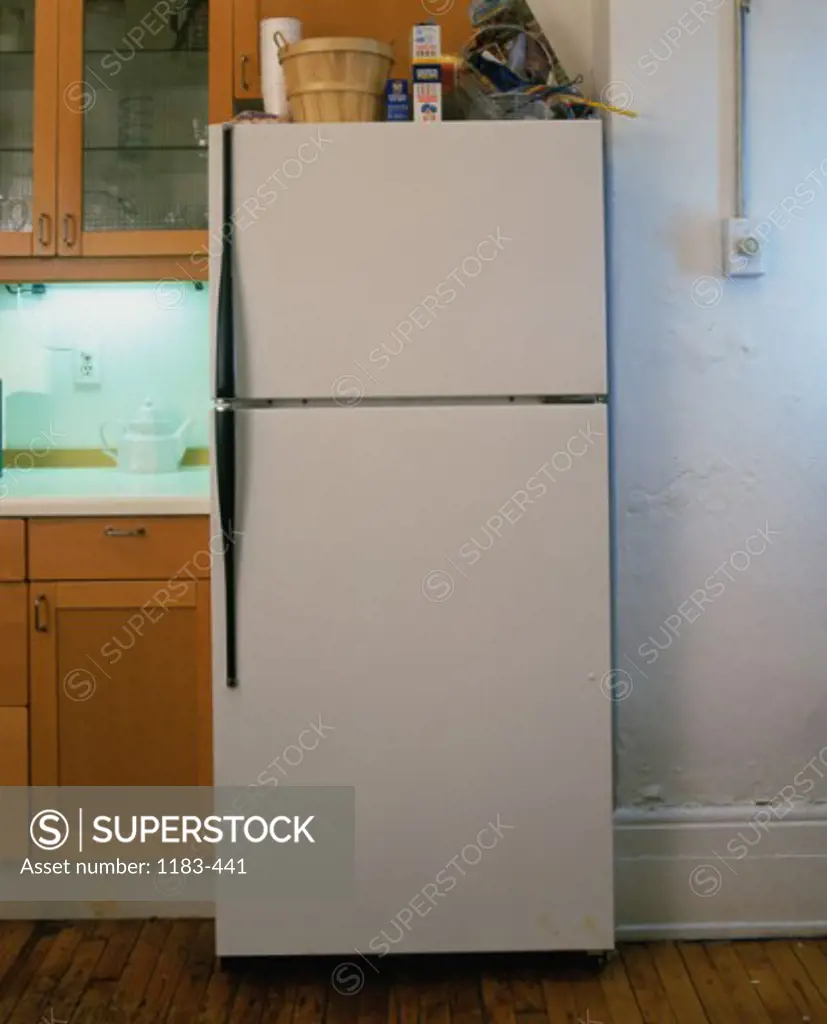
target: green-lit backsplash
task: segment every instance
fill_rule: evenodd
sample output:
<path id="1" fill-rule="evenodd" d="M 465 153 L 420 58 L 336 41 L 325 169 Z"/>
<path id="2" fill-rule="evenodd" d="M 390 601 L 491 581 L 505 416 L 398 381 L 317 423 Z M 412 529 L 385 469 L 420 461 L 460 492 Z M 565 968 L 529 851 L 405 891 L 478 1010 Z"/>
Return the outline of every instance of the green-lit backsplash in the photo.
<path id="1" fill-rule="evenodd" d="M 7 451 L 35 449 L 44 452 L 37 465 L 94 464 L 102 456 L 101 424 L 132 419 L 148 397 L 176 421 L 192 420 L 185 436 L 189 451 L 186 462 L 197 464 L 203 460 L 209 437 L 210 363 L 207 289 L 197 290 L 191 282 L 179 285 L 150 283 L 127 284 L 48 284 L 40 295 L 29 286 L 0 286 L 0 377 L 3 389 L 3 445 Z M 86 354 L 90 354 L 100 383 L 86 381 Z"/>

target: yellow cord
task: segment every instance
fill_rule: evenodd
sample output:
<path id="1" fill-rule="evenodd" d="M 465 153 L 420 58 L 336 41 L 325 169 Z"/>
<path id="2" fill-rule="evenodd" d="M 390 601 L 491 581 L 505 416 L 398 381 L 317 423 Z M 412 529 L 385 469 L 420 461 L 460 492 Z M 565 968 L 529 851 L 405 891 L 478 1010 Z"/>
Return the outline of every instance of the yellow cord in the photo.
<path id="1" fill-rule="evenodd" d="M 634 111 L 617 107 L 597 101 L 590 100 L 580 97 L 573 96 L 569 94 L 557 94 L 554 99 L 559 99 L 572 104 L 578 104 L 585 105 L 592 108 L 599 109 L 615 114 L 631 118 L 636 118 L 640 115 Z"/>

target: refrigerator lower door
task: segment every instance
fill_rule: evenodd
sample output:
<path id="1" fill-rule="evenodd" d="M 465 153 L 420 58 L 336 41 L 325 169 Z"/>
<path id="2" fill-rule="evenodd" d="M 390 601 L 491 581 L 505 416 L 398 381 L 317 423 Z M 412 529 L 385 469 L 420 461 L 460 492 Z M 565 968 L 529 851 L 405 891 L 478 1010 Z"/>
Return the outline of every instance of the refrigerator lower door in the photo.
<path id="1" fill-rule="evenodd" d="M 225 688 L 221 566 L 215 573 L 215 779 L 217 785 L 355 786 L 356 814 L 355 884 L 341 899 L 252 904 L 220 902 L 216 911 L 219 955 L 386 953 L 595 949 L 613 947 L 611 704 L 604 693 L 610 665 L 608 479 L 605 406 L 492 405 L 274 409 L 239 412 L 238 689 Z"/>

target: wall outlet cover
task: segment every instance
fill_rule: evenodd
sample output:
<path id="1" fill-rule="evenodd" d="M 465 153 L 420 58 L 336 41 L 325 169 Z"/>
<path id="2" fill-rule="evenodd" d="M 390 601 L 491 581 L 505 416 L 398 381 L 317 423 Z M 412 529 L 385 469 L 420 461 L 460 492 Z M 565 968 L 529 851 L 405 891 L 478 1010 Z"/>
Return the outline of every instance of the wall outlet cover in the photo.
<path id="1" fill-rule="evenodd" d="M 765 262 L 766 241 L 760 221 L 738 218 L 731 218 L 724 221 L 723 228 L 723 270 L 728 277 L 755 277 L 764 275 L 766 271 Z"/>
<path id="2" fill-rule="evenodd" d="M 93 387 L 99 387 L 101 383 L 100 364 L 100 355 L 96 348 L 84 345 L 75 349 L 74 358 L 74 373 L 73 378 L 76 386 Z"/>

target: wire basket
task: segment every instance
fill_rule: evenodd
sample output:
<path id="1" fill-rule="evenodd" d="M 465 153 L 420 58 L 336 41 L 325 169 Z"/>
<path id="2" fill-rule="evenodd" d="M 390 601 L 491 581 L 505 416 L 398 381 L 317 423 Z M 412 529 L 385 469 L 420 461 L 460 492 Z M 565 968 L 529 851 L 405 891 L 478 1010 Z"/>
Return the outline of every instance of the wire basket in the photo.
<path id="1" fill-rule="evenodd" d="M 551 109 L 540 97 L 520 91 L 505 93 L 494 93 L 489 98 L 492 110 L 496 111 L 496 119 L 511 120 L 545 120 L 554 119 L 555 115 Z"/>
<path id="2" fill-rule="evenodd" d="M 500 92 L 491 89 L 484 78 L 471 65 L 465 65 L 458 74 L 455 96 L 463 117 L 468 120 L 543 120 L 554 119 L 557 115 L 541 97 L 523 90 Z"/>

